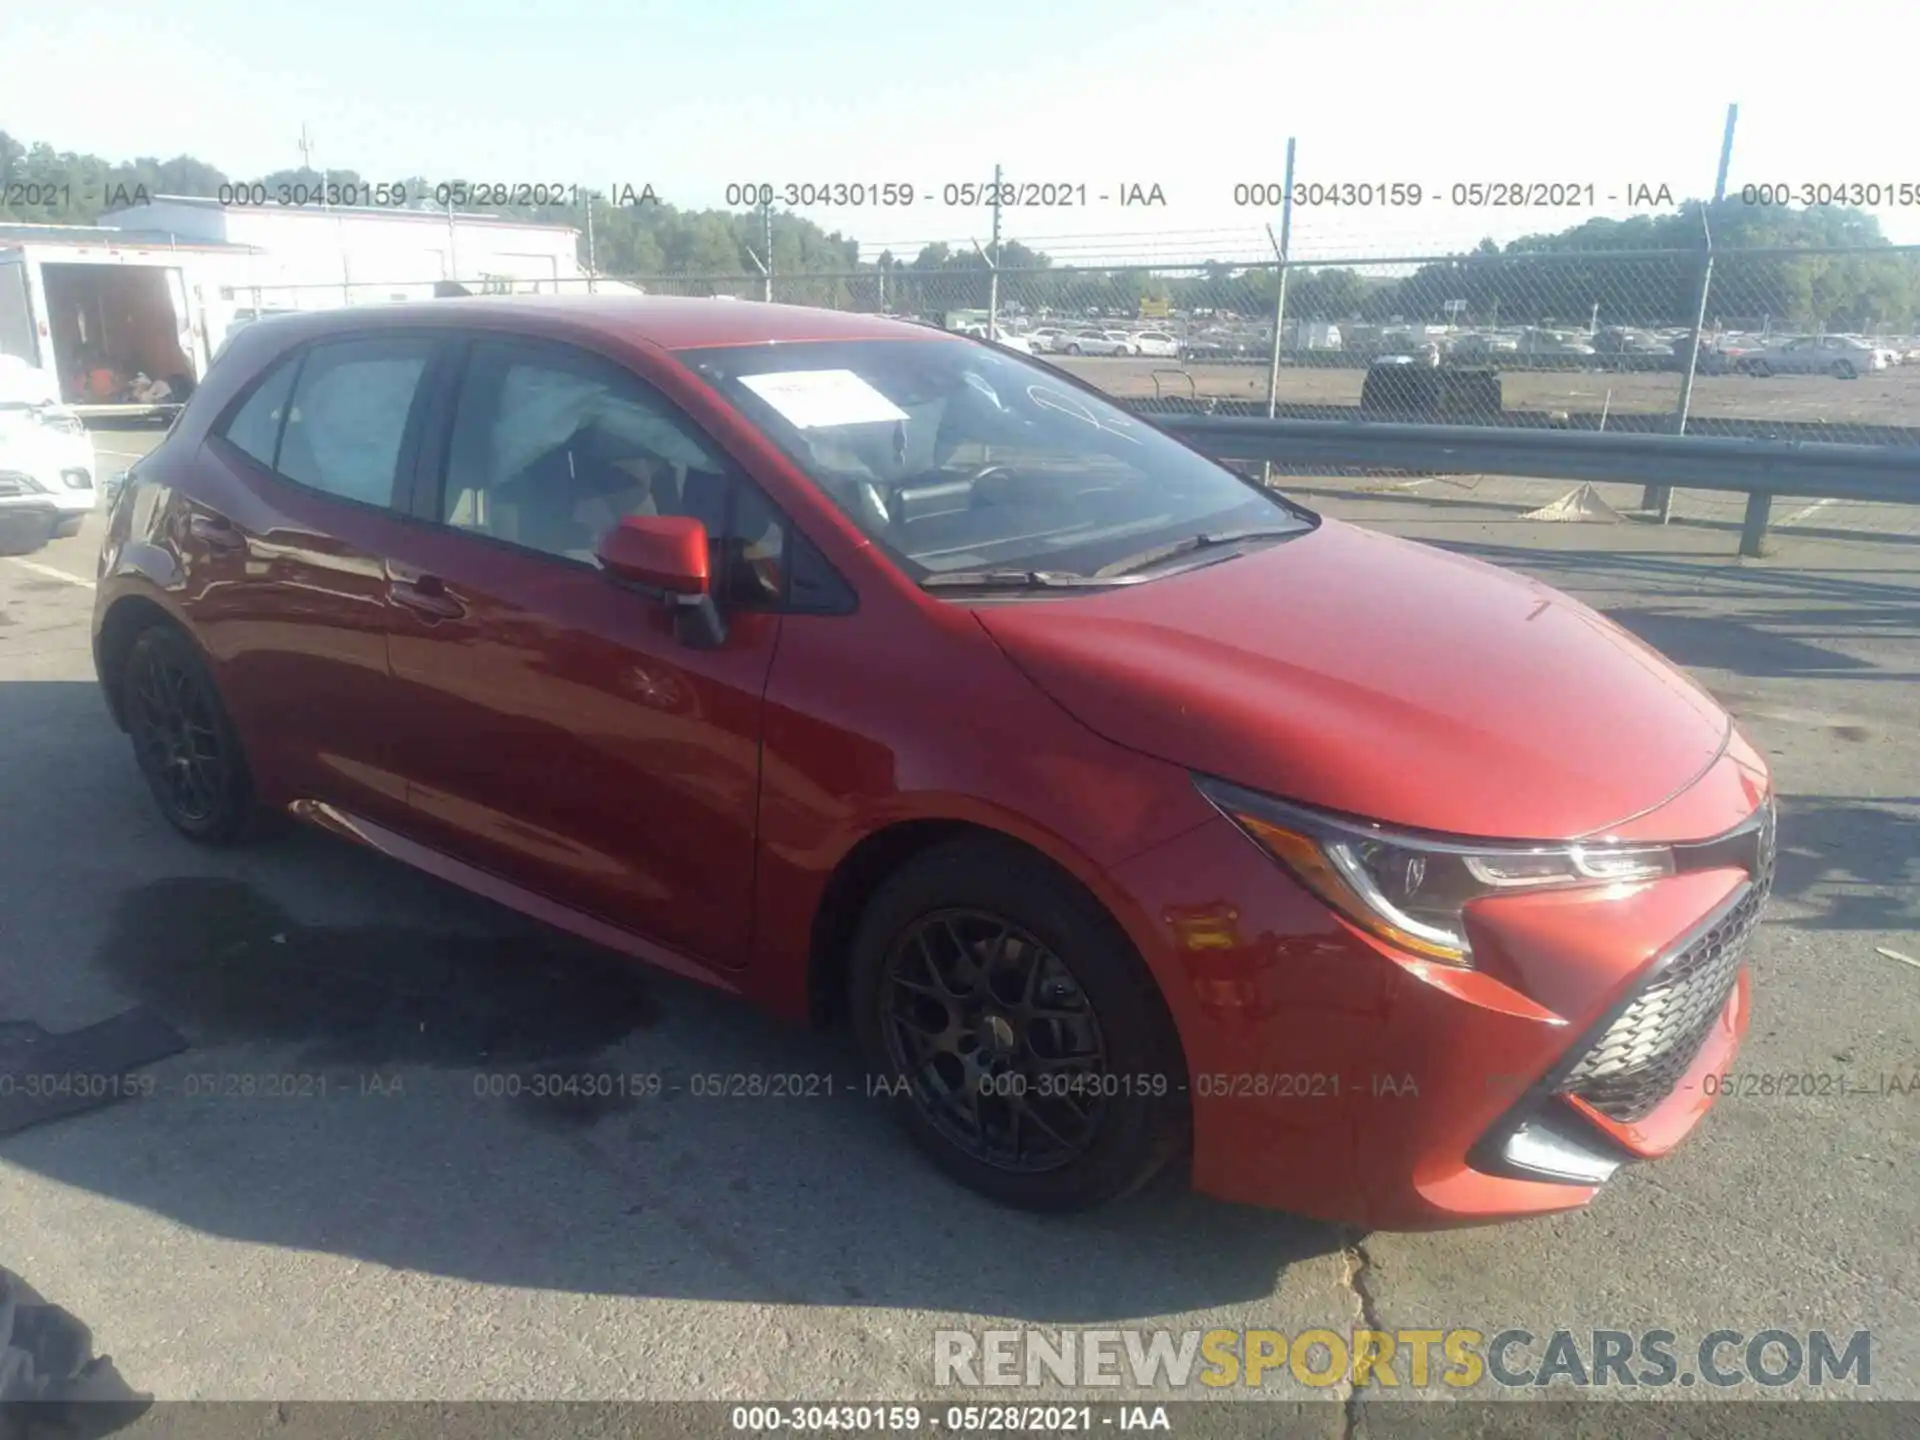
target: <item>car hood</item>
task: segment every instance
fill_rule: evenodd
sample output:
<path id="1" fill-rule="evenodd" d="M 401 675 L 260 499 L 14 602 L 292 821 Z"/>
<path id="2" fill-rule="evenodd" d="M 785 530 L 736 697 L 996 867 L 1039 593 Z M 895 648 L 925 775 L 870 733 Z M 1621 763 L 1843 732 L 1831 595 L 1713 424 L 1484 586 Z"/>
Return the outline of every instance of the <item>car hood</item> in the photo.
<path id="1" fill-rule="evenodd" d="M 93 453 L 90 440 L 83 430 L 80 434 L 63 433 L 50 428 L 24 412 L 0 411 L 0 468 L 18 468 L 33 470 L 79 465 L 91 470 L 93 466 Z"/>
<path id="2" fill-rule="evenodd" d="M 1528 577 L 1440 550 L 1325 520 L 1315 531 L 1256 552 L 1136 586 L 1069 598 L 977 605 L 975 616 L 1018 667 L 1083 724 L 1118 744 L 1276 796 L 1406 827 L 1483 837 L 1558 839 L 1595 835 L 1660 805 L 1702 775 L 1728 745 L 1732 720 L 1702 688 L 1610 619 Z"/>

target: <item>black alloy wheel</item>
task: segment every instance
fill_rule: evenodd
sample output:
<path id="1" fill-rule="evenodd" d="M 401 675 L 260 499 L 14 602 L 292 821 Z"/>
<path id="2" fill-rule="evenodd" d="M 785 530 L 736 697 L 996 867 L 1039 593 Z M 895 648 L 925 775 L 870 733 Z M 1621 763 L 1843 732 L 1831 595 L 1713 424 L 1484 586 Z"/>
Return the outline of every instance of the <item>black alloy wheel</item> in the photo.
<path id="1" fill-rule="evenodd" d="M 130 648 L 122 676 L 121 701 L 137 762 L 166 820 L 189 839 L 220 844 L 243 836 L 253 816 L 251 781 L 236 733 L 198 649 L 180 630 L 158 624 L 142 632 Z"/>
<path id="2" fill-rule="evenodd" d="M 1012 920 L 974 908 L 927 914 L 898 935 L 884 965 L 889 994 L 883 1019 L 889 1059 L 910 1084 L 929 1121 L 956 1147 L 982 1164 L 1013 1171 L 1045 1171 L 1082 1159 L 1102 1120 L 1107 1056 L 1099 1021 L 1082 988 L 1059 957 Z"/>
<path id="3" fill-rule="evenodd" d="M 982 835 L 952 840 L 920 854 L 884 881 L 865 905 L 853 940 L 848 994 L 874 1092 L 934 1162 L 966 1186 L 1013 1206 L 1043 1212 L 1083 1211 L 1141 1188 L 1185 1149 L 1190 1133 L 1186 1064 L 1175 1027 L 1152 974 L 1122 928 L 1080 884 L 1032 852 L 996 837 Z"/>

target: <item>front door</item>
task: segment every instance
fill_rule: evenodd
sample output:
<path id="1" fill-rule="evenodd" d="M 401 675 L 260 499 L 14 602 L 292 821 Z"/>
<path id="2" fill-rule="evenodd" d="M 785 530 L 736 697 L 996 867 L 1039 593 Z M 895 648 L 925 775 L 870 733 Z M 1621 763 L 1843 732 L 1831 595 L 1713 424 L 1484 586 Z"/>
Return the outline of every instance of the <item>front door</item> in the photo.
<path id="1" fill-rule="evenodd" d="M 750 940 L 763 695 L 781 624 L 777 604 L 785 527 L 757 487 L 689 417 L 623 366 L 569 346 L 501 338 L 473 341 L 451 398 L 443 459 L 427 464 L 416 506 L 428 522 L 408 529 L 389 556 L 390 579 L 405 601 L 391 638 L 391 664 L 410 723 L 404 757 L 416 833 L 427 843 L 561 903 L 723 969 L 744 965 Z M 624 514 L 688 514 L 705 521 L 716 555 L 712 574 L 730 633 L 717 649 L 693 649 L 677 640 L 667 607 L 604 576 L 593 557 L 597 542 Z"/>

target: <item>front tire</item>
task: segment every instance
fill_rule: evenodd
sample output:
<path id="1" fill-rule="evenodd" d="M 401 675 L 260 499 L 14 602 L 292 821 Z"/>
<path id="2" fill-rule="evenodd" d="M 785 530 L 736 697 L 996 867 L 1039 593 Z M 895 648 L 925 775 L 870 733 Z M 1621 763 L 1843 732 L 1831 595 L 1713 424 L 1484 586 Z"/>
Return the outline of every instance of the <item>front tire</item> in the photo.
<path id="1" fill-rule="evenodd" d="M 164 817 L 181 835 L 202 844 L 223 846 L 252 836 L 256 813 L 253 785 L 238 736 L 199 650 L 183 632 L 165 623 L 143 630 L 129 649 L 121 680 L 121 701 L 139 767 Z"/>
<path id="2" fill-rule="evenodd" d="M 1079 1212 L 1119 1198 L 1146 1184 L 1185 1148 L 1190 1130 L 1185 1067 L 1175 1030 L 1152 977 L 1118 924 L 1071 880 L 1008 844 L 969 839 L 937 847 L 892 876 L 870 900 L 855 935 L 850 980 L 853 1012 L 869 1071 L 912 1137 L 934 1162 L 960 1183 L 1010 1206 L 1041 1212 Z"/>

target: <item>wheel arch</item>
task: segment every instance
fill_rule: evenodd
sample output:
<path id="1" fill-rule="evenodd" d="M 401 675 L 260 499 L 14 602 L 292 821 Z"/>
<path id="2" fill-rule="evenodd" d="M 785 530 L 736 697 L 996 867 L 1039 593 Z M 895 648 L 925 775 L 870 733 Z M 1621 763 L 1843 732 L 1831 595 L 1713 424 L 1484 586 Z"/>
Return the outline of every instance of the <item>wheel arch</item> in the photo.
<path id="1" fill-rule="evenodd" d="M 122 688 L 126 660 L 138 635 L 156 625 L 166 625 L 191 637 L 191 632 L 167 607 L 144 593 L 132 592 L 120 596 L 112 601 L 99 622 L 94 639 L 94 653 L 96 672 L 110 714 L 116 726 L 123 731 L 127 729 Z"/>
<path id="2" fill-rule="evenodd" d="M 926 816 L 898 819 L 864 835 L 838 862 L 824 887 L 812 921 L 808 950 L 807 996 L 809 1017 L 816 1026 L 832 1023 L 845 1016 L 853 935 L 869 900 L 890 877 L 932 849 L 959 840 L 973 839 L 998 846 L 1081 893 L 1102 913 L 1131 948 L 1154 989 L 1167 1033 L 1184 1058 L 1184 1039 L 1155 969 L 1142 950 L 1140 928 L 1144 917 L 1128 915 L 1124 898 L 1099 882 L 1097 867 L 1054 852 L 1053 848 L 980 819 Z"/>

